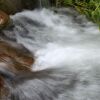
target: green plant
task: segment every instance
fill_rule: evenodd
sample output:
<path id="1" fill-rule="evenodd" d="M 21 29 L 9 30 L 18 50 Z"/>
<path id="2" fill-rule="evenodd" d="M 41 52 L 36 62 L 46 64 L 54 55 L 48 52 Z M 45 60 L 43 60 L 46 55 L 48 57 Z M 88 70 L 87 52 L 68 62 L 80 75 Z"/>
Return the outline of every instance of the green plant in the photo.
<path id="1" fill-rule="evenodd" d="M 85 14 L 87 17 L 88 18 L 99 25 L 100 27 L 100 0 L 58 0 L 63 2 L 61 2 L 62 4 L 62 6 L 67 6 L 65 7 L 70 6 L 71 6 L 75 8 L 76 10 L 82 14 Z"/>

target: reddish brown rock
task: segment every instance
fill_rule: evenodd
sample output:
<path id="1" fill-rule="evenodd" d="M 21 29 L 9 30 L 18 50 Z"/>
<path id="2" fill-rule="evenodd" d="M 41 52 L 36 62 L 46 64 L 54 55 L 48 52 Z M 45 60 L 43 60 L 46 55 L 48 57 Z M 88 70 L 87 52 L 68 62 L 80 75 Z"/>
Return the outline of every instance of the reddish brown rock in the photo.
<path id="1" fill-rule="evenodd" d="M 30 53 L 26 48 L 19 44 L 14 44 L 16 45 L 2 41 L 0 41 L 0 61 L 3 61 L 8 63 L 9 65 L 10 63 L 10 62 L 16 65 L 16 66 L 14 67 L 19 66 L 17 69 L 19 70 L 23 70 L 24 69 L 18 65 L 25 66 L 24 70 L 27 66 L 30 70 L 31 67 L 30 66 L 34 63 L 34 59 L 32 53 L 31 55 L 31 51 Z"/>
<path id="2" fill-rule="evenodd" d="M 0 10 L 0 29 L 1 29 L 5 27 L 7 27 L 10 22 L 10 18 L 9 15 L 8 15 L 4 12 Z"/>
<path id="3" fill-rule="evenodd" d="M 9 91 L 9 87 L 8 89 L 5 85 L 6 85 L 6 82 L 3 77 L 8 78 L 10 77 L 8 76 L 13 76 L 14 73 L 16 75 L 17 75 L 21 73 L 26 73 L 26 75 L 28 71 L 28 73 L 31 72 L 31 66 L 34 62 L 34 60 L 33 56 L 26 48 L 19 44 L 15 43 L 13 43 L 9 42 L 9 43 L 4 41 L 0 41 L 0 100 L 9 100 L 7 99 L 6 99 L 8 95 Z M 13 74 L 11 74 L 12 72 Z"/>

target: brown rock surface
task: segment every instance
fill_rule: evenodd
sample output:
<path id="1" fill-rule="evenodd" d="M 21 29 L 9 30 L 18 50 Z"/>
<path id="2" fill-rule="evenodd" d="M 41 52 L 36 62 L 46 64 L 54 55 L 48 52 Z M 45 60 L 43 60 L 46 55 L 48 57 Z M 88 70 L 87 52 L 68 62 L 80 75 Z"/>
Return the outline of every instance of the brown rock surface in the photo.
<path id="1" fill-rule="evenodd" d="M 23 70 L 23 69 L 24 68 L 20 67 L 21 66 L 25 66 L 24 70 L 26 68 L 27 70 L 27 68 L 30 69 L 32 68 L 30 66 L 34 63 L 34 59 L 33 56 L 26 48 L 19 44 L 14 44 L 16 43 L 13 44 L 2 41 L 0 41 L 0 61 L 6 62 L 10 64 L 11 62 L 12 64 L 11 60 L 12 61 L 14 62 L 12 63 L 16 65 L 15 68 L 16 66 L 18 70 Z M 19 67 L 17 67 L 18 65 Z"/>
<path id="2" fill-rule="evenodd" d="M 7 27 L 10 22 L 10 18 L 9 15 L 8 15 L 4 12 L 0 10 L 0 29 L 2 29 L 6 27 Z"/>
<path id="3" fill-rule="evenodd" d="M 22 11 L 24 9 L 33 9 L 39 6 L 38 5 L 39 0 L 0 0 L 0 10 L 1 10 L 7 13 L 8 14 L 14 14 L 14 13 Z"/>
<path id="4" fill-rule="evenodd" d="M 5 78 L 8 77 L 9 79 L 9 76 L 13 76 L 14 75 L 13 74 L 18 75 L 18 74 L 23 73 L 27 74 L 28 71 L 28 73 L 31 72 L 31 66 L 34 62 L 34 60 L 33 56 L 26 48 L 19 44 L 15 43 L 13 43 L 9 42 L 9 43 L 4 41 L 0 41 L 0 100 L 8 100 L 7 97 L 8 99 L 9 88 L 6 87 L 5 84 L 6 86 L 6 81 L 4 80 L 4 76 Z M 12 74 L 10 73 L 14 73 Z"/>

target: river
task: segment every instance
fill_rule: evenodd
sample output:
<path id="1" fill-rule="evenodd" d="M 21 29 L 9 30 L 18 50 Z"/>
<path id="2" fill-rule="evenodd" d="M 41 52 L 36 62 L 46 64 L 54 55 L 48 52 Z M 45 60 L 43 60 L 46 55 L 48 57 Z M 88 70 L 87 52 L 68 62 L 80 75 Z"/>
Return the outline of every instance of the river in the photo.
<path id="1" fill-rule="evenodd" d="M 75 87 L 70 87 L 70 90 L 65 89 L 66 91 L 64 94 L 60 95 L 58 100 L 100 100 L 100 48 L 100 32 L 98 28 L 95 24 L 90 21 L 87 20 L 85 16 L 79 14 L 71 8 L 66 8 L 58 9 L 55 11 L 48 9 L 42 8 L 44 9 L 37 9 L 33 11 L 24 11 L 16 14 L 10 17 L 13 19 L 14 26 L 9 29 L 7 29 L 3 31 L 7 38 L 22 44 L 32 52 L 35 56 L 36 61 L 32 68 L 33 72 L 35 70 L 40 70 L 48 68 L 60 67 L 63 68 L 63 67 L 69 70 L 69 68 L 72 72 L 77 74 L 77 85 L 75 81 Z"/>

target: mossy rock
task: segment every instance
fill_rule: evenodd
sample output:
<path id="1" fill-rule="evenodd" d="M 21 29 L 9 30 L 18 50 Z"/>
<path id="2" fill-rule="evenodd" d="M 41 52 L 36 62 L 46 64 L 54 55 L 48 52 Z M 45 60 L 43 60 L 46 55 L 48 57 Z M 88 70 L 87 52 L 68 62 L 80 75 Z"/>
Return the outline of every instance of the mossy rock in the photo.
<path id="1" fill-rule="evenodd" d="M 14 13 L 19 12 L 25 9 L 33 9 L 39 6 L 38 5 L 39 0 L 0 0 L 0 10 L 1 10 L 7 13 L 8 14 L 16 14 Z"/>

